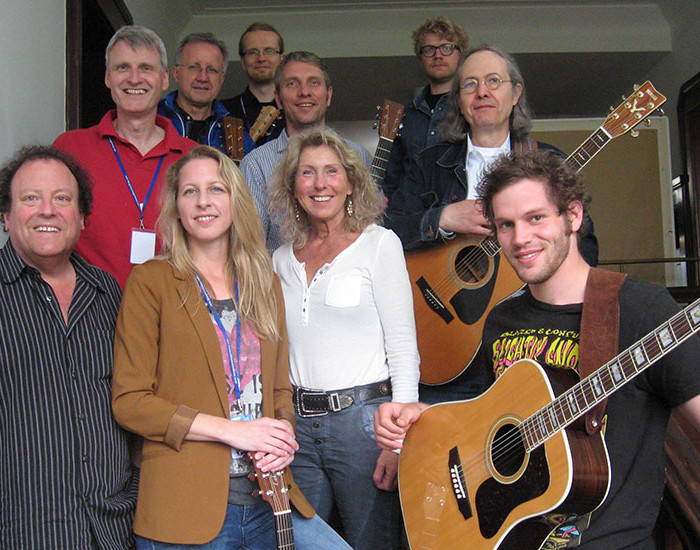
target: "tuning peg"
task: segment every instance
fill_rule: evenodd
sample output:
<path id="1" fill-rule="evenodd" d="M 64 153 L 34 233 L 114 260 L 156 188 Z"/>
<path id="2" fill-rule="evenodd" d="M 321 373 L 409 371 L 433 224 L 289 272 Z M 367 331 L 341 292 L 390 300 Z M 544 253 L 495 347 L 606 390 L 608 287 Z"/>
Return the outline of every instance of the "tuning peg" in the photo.
<path id="1" fill-rule="evenodd" d="M 665 114 L 664 110 L 660 108 L 658 109 L 656 110 L 658 111 L 656 111 L 659 116 L 664 116 Z"/>
<path id="2" fill-rule="evenodd" d="M 624 102 L 627 98 L 626 96 L 622 95 L 621 97 Z"/>
<path id="3" fill-rule="evenodd" d="M 644 124 L 648 127 L 652 126 L 651 125 L 651 119 L 648 118 L 644 120 Z"/>
<path id="4" fill-rule="evenodd" d="M 612 106 L 609 107 L 610 112 L 614 112 L 615 108 Z"/>
<path id="5" fill-rule="evenodd" d="M 377 129 L 378 128 L 378 124 L 379 123 L 375 122 L 373 124 L 373 129 Z"/>
<path id="6" fill-rule="evenodd" d="M 637 138 L 639 135 L 639 131 L 637 130 L 631 130 L 630 132 L 630 136 L 633 138 Z"/>
<path id="7" fill-rule="evenodd" d="M 636 91 L 640 88 L 640 85 L 635 83 L 633 86 L 633 90 Z"/>
<path id="8" fill-rule="evenodd" d="M 379 112 L 381 112 L 382 107 L 380 105 L 376 105 L 376 110 Z"/>

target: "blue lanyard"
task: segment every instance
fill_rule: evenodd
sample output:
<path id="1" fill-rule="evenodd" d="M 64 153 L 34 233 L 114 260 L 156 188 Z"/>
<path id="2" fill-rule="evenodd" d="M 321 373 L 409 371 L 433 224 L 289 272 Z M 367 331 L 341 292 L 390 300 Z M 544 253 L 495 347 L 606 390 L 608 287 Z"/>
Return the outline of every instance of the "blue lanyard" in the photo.
<path id="1" fill-rule="evenodd" d="M 241 337 L 241 328 L 240 317 L 237 312 L 236 326 L 237 332 L 237 361 L 234 362 L 231 344 L 228 334 L 218 313 L 214 307 L 211 299 L 205 287 L 198 274 L 195 273 L 195 277 L 208 309 L 211 314 L 214 318 L 222 333 L 225 341 L 234 389 L 236 399 L 240 400 L 241 396 L 240 385 L 240 359 Z M 238 286 L 236 279 L 234 287 L 236 303 L 238 305 Z"/>
<path id="2" fill-rule="evenodd" d="M 123 175 L 129 189 L 135 202 L 140 214 L 140 228 L 144 230 L 144 224 L 143 222 L 145 209 L 155 185 L 164 159 L 164 155 L 160 157 L 159 161 L 150 185 L 143 203 L 140 203 L 117 150 L 114 144 L 111 136 L 106 136 L 109 142 Z"/>

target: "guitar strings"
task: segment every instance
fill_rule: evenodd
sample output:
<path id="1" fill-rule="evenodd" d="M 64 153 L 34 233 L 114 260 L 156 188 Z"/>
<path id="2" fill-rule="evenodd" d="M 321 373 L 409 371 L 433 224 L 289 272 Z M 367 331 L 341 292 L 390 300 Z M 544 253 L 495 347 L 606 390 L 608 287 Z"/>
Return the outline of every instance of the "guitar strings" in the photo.
<path id="1" fill-rule="evenodd" d="M 492 463 L 507 460 L 515 453 L 521 454 L 520 448 L 530 453 L 538 448 L 552 436 L 564 429 L 609 395 L 643 371 L 664 355 L 682 343 L 697 331 L 688 320 L 686 313 L 696 304 L 693 304 L 647 335 L 577 384 L 519 424 L 513 424 L 513 431 L 492 445 Z M 456 470 L 464 476 L 466 480 L 470 480 L 484 461 L 489 450 L 488 445 L 458 465 Z M 536 425 L 538 419 L 545 417 L 548 410 L 554 411 L 558 426 L 551 425 L 549 434 L 545 433 Z M 665 348 L 660 344 L 659 333 L 670 327 L 673 342 L 667 343 Z M 602 382 L 604 391 L 602 395 L 596 397 L 591 385 L 596 377 Z M 576 396 L 577 403 L 582 398 L 585 404 L 578 407 L 577 411 L 572 411 L 567 398 L 572 395 Z M 641 346 L 644 352 L 643 361 L 635 362 L 631 354 Z M 619 365 L 622 378 L 616 378 L 612 369 Z M 528 435 L 532 442 L 534 446 L 528 444 Z M 653 343 L 657 349 L 649 349 Z M 542 421 L 546 426 L 546 418 Z M 590 401 L 585 395 L 591 396 Z M 569 409 L 567 414 L 565 406 Z"/>

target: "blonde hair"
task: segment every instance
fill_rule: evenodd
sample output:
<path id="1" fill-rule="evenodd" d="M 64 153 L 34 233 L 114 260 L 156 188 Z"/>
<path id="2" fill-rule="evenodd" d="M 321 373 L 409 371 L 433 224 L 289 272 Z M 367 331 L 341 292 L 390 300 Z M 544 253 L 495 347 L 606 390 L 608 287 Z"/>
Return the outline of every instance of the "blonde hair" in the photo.
<path id="1" fill-rule="evenodd" d="M 357 152 L 332 130 L 316 128 L 305 131 L 290 138 L 285 156 L 273 174 L 269 201 L 271 213 L 278 215 L 281 219 L 281 232 L 286 241 L 291 243 L 296 248 L 303 247 L 306 243 L 311 227 L 308 215 L 298 204 L 294 196 L 295 181 L 301 154 L 306 148 L 324 145 L 331 147 L 338 157 L 347 174 L 347 179 L 353 190 L 351 195 L 345 200 L 352 199 L 353 215 L 344 217 L 344 229 L 349 232 L 361 232 L 370 224 L 379 222 L 381 218 L 380 192 L 373 180 L 368 168 Z"/>
<path id="2" fill-rule="evenodd" d="M 280 338 L 277 328 L 277 305 L 272 289 L 274 276 L 271 262 L 262 238 L 262 226 L 248 186 L 238 167 L 226 156 L 212 147 L 200 145 L 194 148 L 169 167 L 166 178 L 166 184 L 163 189 L 162 206 L 157 225 L 163 240 L 162 256 L 184 274 L 193 277 L 197 274 L 207 283 L 194 264 L 188 248 L 187 234 L 178 216 L 177 202 L 180 174 L 185 165 L 196 159 L 213 159 L 218 163 L 221 182 L 229 192 L 232 221 L 228 237 L 229 241 L 226 268 L 229 275 L 228 284 L 230 292 L 234 294 L 234 280 L 238 282 L 239 299 L 236 305 L 241 321 L 251 322 L 259 335 L 273 340 Z"/>

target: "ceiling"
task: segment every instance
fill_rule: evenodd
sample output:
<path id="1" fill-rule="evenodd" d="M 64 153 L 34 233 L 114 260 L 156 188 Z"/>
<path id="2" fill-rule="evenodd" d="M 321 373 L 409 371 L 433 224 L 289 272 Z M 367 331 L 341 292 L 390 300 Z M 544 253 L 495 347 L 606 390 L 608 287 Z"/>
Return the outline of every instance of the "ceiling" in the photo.
<path id="1" fill-rule="evenodd" d="M 631 94 L 633 84 L 643 82 L 651 70 L 671 54 L 667 51 L 609 51 L 562 53 L 514 53 L 523 73 L 529 100 L 537 118 L 570 117 L 603 117 L 611 106 L 619 105 L 621 96 Z M 425 81 L 413 56 L 328 57 L 324 59 L 330 69 L 334 90 L 333 102 L 328 115 L 328 121 L 368 120 L 375 116 L 375 108 L 385 97 L 404 103 L 410 100 Z M 614 4 L 625 6 L 629 4 L 658 6 L 661 12 L 670 0 L 626 0 L 619 2 L 600 0 L 577 0 L 573 2 L 558 0 L 453 0 L 434 2 L 395 0 L 188 0 L 193 17 L 233 17 L 264 18 L 266 13 L 275 14 L 304 11 L 329 13 L 341 10 L 390 10 L 410 10 L 432 8 L 447 10 L 451 8 L 502 9 L 573 5 L 593 8 Z M 228 97 L 238 94 L 245 77 L 237 60 L 230 63 L 221 97 Z"/>

